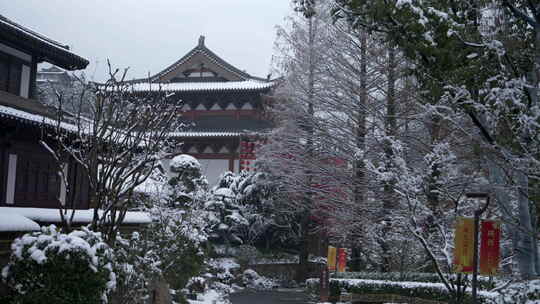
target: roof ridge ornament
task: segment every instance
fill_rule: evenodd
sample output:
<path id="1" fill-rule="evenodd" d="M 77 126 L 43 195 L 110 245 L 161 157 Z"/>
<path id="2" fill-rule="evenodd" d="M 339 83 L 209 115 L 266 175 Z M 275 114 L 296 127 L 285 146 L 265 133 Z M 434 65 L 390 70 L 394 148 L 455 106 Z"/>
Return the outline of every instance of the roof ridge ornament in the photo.
<path id="1" fill-rule="evenodd" d="M 202 34 L 199 38 L 198 42 L 198 46 L 200 47 L 204 47 L 205 45 L 205 36 L 203 35 Z"/>

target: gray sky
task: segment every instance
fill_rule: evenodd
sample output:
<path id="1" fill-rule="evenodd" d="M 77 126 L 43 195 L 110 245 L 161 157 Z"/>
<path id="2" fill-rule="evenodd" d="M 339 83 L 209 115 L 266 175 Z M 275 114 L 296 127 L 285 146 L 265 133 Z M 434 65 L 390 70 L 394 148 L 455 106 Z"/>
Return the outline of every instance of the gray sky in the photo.
<path id="1" fill-rule="evenodd" d="M 206 35 L 206 45 L 225 60 L 239 68 L 255 76 L 266 77 L 269 71 L 275 37 L 275 26 L 284 23 L 284 17 L 290 13 L 290 0 L 0 0 L 1 14 L 13 20 L 56 40 L 69 45 L 72 51 L 86 58 L 91 62 L 85 73 L 98 82 L 106 77 L 106 59 L 110 59 L 113 65 L 120 68 L 130 67 L 128 78 L 137 78 L 158 72 L 181 57 L 195 46 L 200 35 Z"/>

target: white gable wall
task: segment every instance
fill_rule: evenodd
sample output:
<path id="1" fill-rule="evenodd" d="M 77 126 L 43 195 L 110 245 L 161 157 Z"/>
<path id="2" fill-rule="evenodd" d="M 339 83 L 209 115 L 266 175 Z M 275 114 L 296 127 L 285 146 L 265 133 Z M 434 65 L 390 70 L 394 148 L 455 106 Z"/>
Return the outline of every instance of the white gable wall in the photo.
<path id="1" fill-rule="evenodd" d="M 202 172 L 206 176 L 208 180 L 209 186 L 212 186 L 216 184 L 220 175 L 225 172 L 229 170 L 229 159 L 198 159 L 201 165 Z"/>

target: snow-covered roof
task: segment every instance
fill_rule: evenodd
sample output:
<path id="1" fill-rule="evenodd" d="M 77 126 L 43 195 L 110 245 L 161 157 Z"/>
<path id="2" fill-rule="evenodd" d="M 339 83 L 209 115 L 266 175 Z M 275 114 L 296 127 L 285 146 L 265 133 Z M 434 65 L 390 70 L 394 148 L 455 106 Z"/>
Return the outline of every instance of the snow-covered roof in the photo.
<path id="1" fill-rule="evenodd" d="M 239 78 L 245 80 L 251 79 L 255 79 L 262 80 L 262 79 L 249 75 L 248 73 L 237 68 L 224 60 L 208 48 L 206 47 L 205 43 L 205 39 L 204 35 L 199 37 L 198 45 L 181 58 L 162 71 L 151 77 L 152 80 L 155 81 L 186 63 L 199 54 L 213 63 L 227 71 L 235 75 Z"/>
<path id="2" fill-rule="evenodd" d="M 5 214 L 14 216 L 21 216 L 33 221 L 45 223 L 61 223 L 61 218 L 58 209 L 42 208 L 32 208 L 10 207 L 0 207 L 0 215 Z M 128 211 L 125 216 L 123 224 L 148 224 L 152 221 L 148 213 L 142 212 Z M 75 214 L 73 219 L 73 223 L 82 224 L 90 223 L 93 218 L 94 209 L 84 209 L 82 210 L 75 210 Z M 71 216 L 71 210 L 68 210 L 68 216 Z M 100 217 L 103 213 L 100 211 Z M 3 220 L 0 217 L 0 222 Z"/>
<path id="3" fill-rule="evenodd" d="M 174 137 L 236 137 L 241 136 L 242 133 L 238 132 L 206 132 L 203 131 L 199 132 L 173 132 L 169 133 L 169 136 Z"/>
<path id="4" fill-rule="evenodd" d="M 24 26 L 17 23 L 9 19 L 4 16 L 0 15 L 0 40 L 10 41 L 16 45 L 38 54 L 39 59 L 52 63 L 66 69 L 71 70 L 84 69 L 89 63 L 89 61 L 69 51 L 69 47 L 60 43 Z"/>
<path id="5" fill-rule="evenodd" d="M 10 107 L 2 105 L 0 105 L 0 117 L 4 117 L 18 120 L 24 122 L 33 124 L 38 125 L 44 124 L 53 127 L 57 127 L 57 121 L 42 115 L 34 114 L 30 113 Z M 60 122 L 60 127 L 68 131 L 77 131 L 77 126 L 68 123 Z"/>
<path id="6" fill-rule="evenodd" d="M 266 82 L 254 80 L 247 80 L 245 81 L 210 82 L 187 82 L 165 83 L 134 83 L 132 87 L 132 91 L 138 92 L 155 91 L 174 92 L 201 91 L 256 91 L 269 89 L 276 85 L 274 82 Z"/>
<path id="7" fill-rule="evenodd" d="M 17 231 L 25 232 L 28 231 L 36 231 L 40 230 L 40 226 L 35 222 L 21 215 L 15 213 L 5 212 L 0 212 L 0 232 Z"/>

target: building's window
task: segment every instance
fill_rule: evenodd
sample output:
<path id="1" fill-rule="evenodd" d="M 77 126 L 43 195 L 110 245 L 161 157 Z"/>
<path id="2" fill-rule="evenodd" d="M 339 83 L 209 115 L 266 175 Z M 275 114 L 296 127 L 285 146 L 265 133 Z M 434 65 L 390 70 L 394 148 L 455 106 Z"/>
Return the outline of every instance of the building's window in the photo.
<path id="1" fill-rule="evenodd" d="M 30 85 L 30 77 L 31 71 L 30 66 L 26 65 L 22 65 L 21 77 L 20 92 L 20 96 L 27 98 L 29 97 Z"/>
<path id="2" fill-rule="evenodd" d="M 17 155 L 15 154 L 9 154 L 8 167 L 8 172 L 6 198 L 6 204 L 14 204 L 15 184 L 16 179 L 17 171 L 16 173 L 17 167 Z"/>
<path id="3" fill-rule="evenodd" d="M 0 90 L 5 91 L 7 91 L 9 77 L 9 61 L 7 60 L 2 56 L 0 56 Z"/>
<path id="4" fill-rule="evenodd" d="M 18 95 L 19 95 L 20 91 L 22 64 L 18 62 L 12 60 L 10 63 L 9 70 L 9 78 L 8 89 L 7 91 L 13 94 Z"/>
<path id="5" fill-rule="evenodd" d="M 20 96 L 28 98 L 29 95 L 30 79 L 30 66 L 23 61 L 18 58 L 0 52 L 0 90 L 4 91 Z"/>

